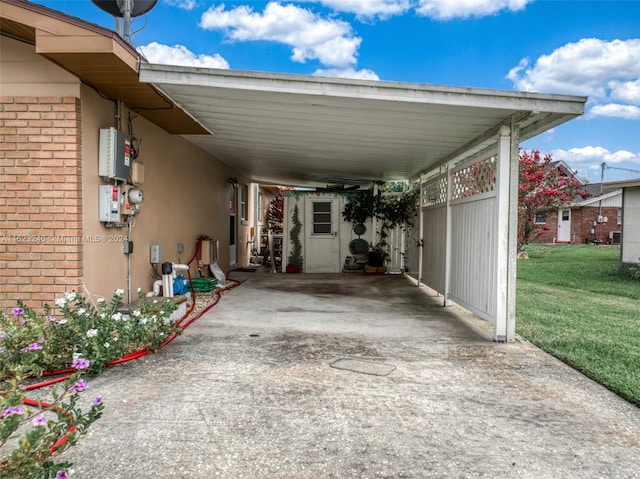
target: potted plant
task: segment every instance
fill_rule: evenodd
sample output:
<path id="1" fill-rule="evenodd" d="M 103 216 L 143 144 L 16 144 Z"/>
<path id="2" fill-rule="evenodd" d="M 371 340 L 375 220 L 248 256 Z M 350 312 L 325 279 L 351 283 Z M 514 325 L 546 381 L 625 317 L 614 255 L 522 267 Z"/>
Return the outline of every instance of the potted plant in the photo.
<path id="1" fill-rule="evenodd" d="M 385 184 L 379 182 L 377 191 L 370 190 L 357 192 L 351 196 L 342 213 L 343 219 L 356 225 L 363 223 L 370 218 L 375 218 L 377 225 L 377 229 L 375 233 L 376 241 L 369 246 L 368 259 L 366 271 L 379 272 L 387 271 L 384 265 L 389 256 L 387 238 L 390 231 L 398 225 L 411 225 L 419 206 L 419 190 L 403 192 L 404 186 L 399 183 Z M 383 191 L 397 193 L 392 195 L 383 195 Z"/>
<path id="2" fill-rule="evenodd" d="M 303 260 L 302 255 L 302 247 L 300 239 L 300 236 L 302 225 L 299 219 L 299 212 L 297 203 L 294 207 L 292 214 L 292 226 L 289 232 L 292 248 L 289 254 L 286 269 L 286 273 L 297 273 L 302 271 Z"/>

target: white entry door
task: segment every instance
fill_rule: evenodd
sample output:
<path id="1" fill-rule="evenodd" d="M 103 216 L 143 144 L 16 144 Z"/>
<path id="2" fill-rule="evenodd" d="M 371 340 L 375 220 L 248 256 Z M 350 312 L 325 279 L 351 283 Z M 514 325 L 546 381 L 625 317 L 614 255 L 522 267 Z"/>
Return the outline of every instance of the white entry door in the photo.
<path id="1" fill-rule="evenodd" d="M 307 273 L 337 273 L 341 271 L 341 263 L 339 243 L 339 227 L 340 221 L 339 202 L 338 198 L 311 198 L 306 198 L 305 213 L 306 222 L 305 241 L 305 263 L 302 270 Z"/>
<path id="2" fill-rule="evenodd" d="M 558 213 L 557 242 L 566 243 L 571 241 L 571 209 L 560 209 Z"/>

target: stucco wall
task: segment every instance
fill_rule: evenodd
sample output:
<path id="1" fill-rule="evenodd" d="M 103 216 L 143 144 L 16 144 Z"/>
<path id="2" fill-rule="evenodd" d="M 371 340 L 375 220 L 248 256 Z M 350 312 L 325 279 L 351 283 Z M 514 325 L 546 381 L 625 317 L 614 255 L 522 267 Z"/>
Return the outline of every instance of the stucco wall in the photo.
<path id="1" fill-rule="evenodd" d="M 5 97 L 26 96 L 36 96 L 67 97 L 79 97 L 80 83 L 76 77 L 51 62 L 44 59 L 36 54 L 33 46 L 4 36 L 0 36 L 0 75 L 1 95 Z"/>
<path id="2" fill-rule="evenodd" d="M 4 216 L 0 257 L 2 294 L 0 308 L 8 308 L 20 297 L 36 309 L 51 303 L 65 291 L 76 290 L 97 297 L 110 297 L 114 290 L 131 288 L 133 300 L 138 287 L 148 292 L 157 278 L 149 260 L 150 244 L 162 246 L 162 261 L 185 263 L 192 258 L 199 235 L 206 235 L 220 241 L 218 264 L 224 272 L 229 268 L 229 213 L 236 193 L 228 181 L 229 176 L 248 184 L 246 178 L 177 135 L 171 135 L 121 104 L 120 119 L 116 119 L 116 104 L 56 66 L 35 54 L 33 46 L 3 38 L 0 46 L 2 105 L 1 127 L 4 139 L 0 157 L 3 180 L 0 190 L 0 211 Z M 109 182 L 98 176 L 99 129 L 116 127 L 138 138 L 140 156 L 136 160 L 145 164 L 143 189 L 145 196 L 140 212 L 130 224 L 133 253 L 128 256 L 122 251 L 127 228 L 107 228 L 99 221 L 98 186 Z M 237 263 L 248 264 L 250 249 L 246 246 L 251 234 L 251 222 L 238 223 Z M 16 244 L 15 235 L 45 237 L 46 241 L 35 244 Z M 254 202 L 248 197 L 248 218 L 253 216 Z M 17 227 L 8 231 L 7 218 Z M 184 244 L 184 252 L 178 253 L 178 243 Z M 194 264 L 190 272 L 197 274 Z"/>
<path id="3" fill-rule="evenodd" d="M 144 182 L 140 187 L 144 192 L 144 201 L 141 206 L 141 212 L 133 218 L 130 235 L 134 245 L 131 257 L 131 288 L 135 295 L 138 288 L 149 291 L 156 277 L 149 261 L 151 243 L 161 245 L 163 262 L 186 263 L 193 257 L 198 237 L 206 235 L 220 242 L 219 266 L 225 271 L 229 268 L 229 203 L 235 192 L 228 181 L 229 176 L 239 177 L 238 173 L 208 155 L 179 136 L 171 135 L 128 109 L 122 108 L 120 129 L 128 133 L 129 125 L 139 144 L 139 157 L 135 160 L 144 164 Z M 118 127 L 115 117 L 115 105 L 87 87 L 83 87 L 83 170 L 84 212 L 83 219 L 85 236 L 107 240 L 84 243 L 85 261 L 85 286 L 91 294 L 108 295 L 117 288 L 127 289 L 128 258 L 123 252 L 123 241 L 127 233 L 127 228 L 107 228 L 98 219 L 98 185 L 109 183 L 98 176 L 98 145 L 100 128 Z M 250 235 L 249 225 L 239 225 L 238 241 Z M 238 248 L 238 262 L 245 265 L 249 258 L 244 248 Z M 184 252 L 178 253 L 178 243 L 184 244 Z M 197 274 L 194 261 L 191 271 L 193 275 Z"/>

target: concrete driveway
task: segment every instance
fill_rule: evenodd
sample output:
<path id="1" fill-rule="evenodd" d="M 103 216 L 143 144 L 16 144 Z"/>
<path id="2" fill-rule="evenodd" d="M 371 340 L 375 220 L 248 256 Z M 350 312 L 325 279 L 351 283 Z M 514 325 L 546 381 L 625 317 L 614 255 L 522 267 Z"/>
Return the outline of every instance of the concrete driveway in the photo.
<path id="1" fill-rule="evenodd" d="M 528 343 L 496 344 L 491 341 L 491 326 L 456 307 L 443 309 L 426 288 L 418 288 L 404 276 L 324 275 L 293 275 L 232 272 L 230 277 L 247 280 L 224 295 L 220 303 L 188 328 L 181 337 L 154 355 L 113 368 L 90 380 L 87 400 L 100 393 L 105 399 L 105 414 L 64 457 L 74 462 L 75 478 L 271 478 L 460 478 L 491 477 L 518 478 L 640 478 L 640 410 Z"/>

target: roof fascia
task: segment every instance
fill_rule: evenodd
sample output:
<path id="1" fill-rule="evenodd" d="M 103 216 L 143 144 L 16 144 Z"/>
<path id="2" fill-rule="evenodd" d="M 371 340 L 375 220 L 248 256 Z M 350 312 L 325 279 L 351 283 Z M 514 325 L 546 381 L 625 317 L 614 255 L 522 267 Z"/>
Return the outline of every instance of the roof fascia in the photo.
<path id="1" fill-rule="evenodd" d="M 504 109 L 524 111 L 559 113 L 573 117 L 583 114 L 586 97 L 541 94 L 473 88 L 439 86 L 410 83 L 359 80 L 303 75 L 282 74 L 235 70 L 211 69 L 196 67 L 173 66 L 153 64 L 141 64 L 140 71 L 140 81 L 150 83 L 165 83 L 286 93 L 356 98 L 372 100 L 384 100 L 400 102 L 422 103 L 471 107 Z"/>
<path id="2" fill-rule="evenodd" d="M 583 201 L 575 204 L 575 205 L 580 207 L 589 206 L 590 204 L 605 200 L 622 194 L 622 188 L 608 193 L 590 198 Z"/>

